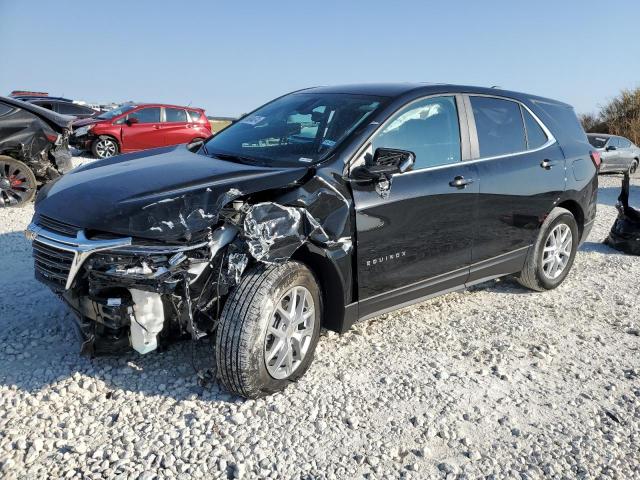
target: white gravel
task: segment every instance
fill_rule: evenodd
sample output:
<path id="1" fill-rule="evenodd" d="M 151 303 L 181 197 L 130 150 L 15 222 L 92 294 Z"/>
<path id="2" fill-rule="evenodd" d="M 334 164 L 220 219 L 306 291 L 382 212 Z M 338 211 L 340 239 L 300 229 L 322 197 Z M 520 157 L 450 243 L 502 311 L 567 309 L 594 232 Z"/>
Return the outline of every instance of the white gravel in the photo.
<path id="1" fill-rule="evenodd" d="M 0 209 L 0 477 L 5 478 L 291 478 L 588 478 L 640 478 L 640 257 L 625 256 L 601 244 L 615 217 L 614 203 L 619 191 L 620 176 L 601 177 L 598 219 L 589 240 L 581 249 L 568 280 L 554 292 L 531 293 L 510 279 L 487 283 L 466 292 L 451 294 L 359 324 L 346 335 L 324 334 L 314 363 L 305 377 L 283 393 L 257 401 L 245 401 L 225 394 L 217 385 L 198 387 L 189 343 L 180 343 L 161 353 L 90 360 L 80 356 L 63 306 L 49 290 L 34 280 L 30 248 L 22 233 L 34 209 Z M 196 347 L 197 368 L 213 361 L 209 344 Z M 631 197 L 640 206 L 640 178 L 635 178 Z"/>

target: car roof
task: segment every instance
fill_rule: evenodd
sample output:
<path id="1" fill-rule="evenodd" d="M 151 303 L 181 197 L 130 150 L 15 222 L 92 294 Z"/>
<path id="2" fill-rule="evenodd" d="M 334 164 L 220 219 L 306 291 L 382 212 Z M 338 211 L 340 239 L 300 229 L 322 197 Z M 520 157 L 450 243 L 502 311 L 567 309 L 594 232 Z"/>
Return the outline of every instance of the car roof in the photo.
<path id="1" fill-rule="evenodd" d="M 432 83 L 373 83 L 371 84 L 362 84 L 327 86 L 320 86 L 299 90 L 292 93 L 309 93 L 313 92 L 322 93 L 337 93 L 371 95 L 389 97 L 399 97 L 408 94 L 413 94 L 416 96 L 443 93 L 464 93 L 503 96 L 520 100 L 534 100 L 563 105 L 568 107 L 572 107 L 565 103 L 552 99 L 534 95 L 497 88 L 493 88 L 454 84 Z"/>
<path id="2" fill-rule="evenodd" d="M 67 102 L 71 103 L 73 100 L 66 98 L 62 97 L 40 96 L 16 96 L 14 97 L 8 97 L 18 100 L 25 101 L 31 103 L 31 101 L 47 101 L 45 100 L 56 101 Z"/>
<path id="3" fill-rule="evenodd" d="M 128 103 L 126 104 L 132 105 L 136 107 L 160 107 L 175 108 L 182 109 L 201 110 L 205 110 L 203 109 L 198 107 L 177 105 L 158 103 L 137 103 L 133 102 L 135 103 Z"/>
<path id="4" fill-rule="evenodd" d="M 52 111 L 31 103 L 25 102 L 11 98 L 0 96 L 0 101 L 17 108 L 23 109 L 32 113 L 61 128 L 67 128 L 73 120 L 74 116 L 63 115 Z"/>

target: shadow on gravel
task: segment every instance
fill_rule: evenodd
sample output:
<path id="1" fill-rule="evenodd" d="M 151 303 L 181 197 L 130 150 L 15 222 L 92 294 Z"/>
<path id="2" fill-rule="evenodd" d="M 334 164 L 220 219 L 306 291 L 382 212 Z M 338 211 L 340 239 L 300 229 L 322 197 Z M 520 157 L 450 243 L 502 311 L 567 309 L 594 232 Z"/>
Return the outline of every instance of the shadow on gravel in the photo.
<path id="1" fill-rule="evenodd" d="M 605 176 L 619 180 L 618 186 L 601 186 L 598 190 L 598 204 L 613 206 L 615 206 L 621 191 L 621 188 L 623 176 L 619 174 L 611 174 Z M 640 185 L 631 183 L 630 188 L 630 205 L 640 205 Z M 635 176 L 631 178 L 635 178 Z"/>

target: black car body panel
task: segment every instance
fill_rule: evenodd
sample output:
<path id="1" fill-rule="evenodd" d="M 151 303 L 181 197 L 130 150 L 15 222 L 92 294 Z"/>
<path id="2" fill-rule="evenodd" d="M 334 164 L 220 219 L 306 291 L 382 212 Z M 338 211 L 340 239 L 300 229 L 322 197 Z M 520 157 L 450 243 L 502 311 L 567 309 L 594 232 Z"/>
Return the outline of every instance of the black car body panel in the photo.
<path id="1" fill-rule="evenodd" d="M 308 168 L 282 169 L 245 165 L 207 157 L 191 152 L 183 145 L 118 156 L 84 165 L 41 190 L 37 199 L 38 213 L 69 224 L 92 230 L 148 239 L 175 242 L 190 240 L 192 233 L 201 231 L 216 221 L 220 208 L 234 197 L 291 184 L 303 176 Z M 82 203 L 81 212 L 66 206 Z"/>
<path id="2" fill-rule="evenodd" d="M 91 344 L 110 336 L 125 342 L 131 318 L 126 309 L 143 290 L 156 305 L 164 305 L 168 323 L 195 336 L 208 330 L 206 318 L 214 318 L 227 294 L 250 264 L 283 262 L 291 258 L 307 264 L 320 282 L 325 312 L 322 325 L 343 332 L 355 321 L 435 295 L 507 274 L 519 272 L 546 216 L 557 205 L 573 212 L 584 241 L 596 215 L 597 170 L 590 157 L 590 147 L 570 105 L 521 93 L 467 86 L 394 84 L 313 88 L 292 94 L 376 95 L 378 108 L 331 148 L 326 156 L 302 157 L 297 165 L 278 163 L 277 158 L 269 165 L 225 158 L 203 148 L 194 154 L 184 145 L 125 155 L 81 167 L 40 192 L 31 233 L 35 238 L 37 275 L 59 292 L 75 312 Z M 416 125 L 415 120 L 438 119 L 445 103 L 451 108 L 446 125 L 458 151 L 441 155 L 441 162 L 369 182 L 356 176 L 357 167 L 370 163 L 374 145 L 388 128 L 394 136 L 394 125 Z M 506 100 L 523 118 L 529 115 L 545 137 L 538 145 L 523 125 L 525 145 L 520 151 L 494 156 L 481 155 L 487 127 L 476 123 L 472 103 L 476 97 Z M 70 277 L 68 265 L 49 271 L 38 263 L 42 256 L 38 240 L 71 253 L 86 262 Z M 140 251 L 152 248 L 170 249 L 169 259 Z M 404 119 L 403 113 L 422 101 L 426 105 L 420 113 Z M 251 112 L 237 123 L 259 124 L 262 117 Z M 426 152 L 444 152 L 438 142 L 426 145 Z M 298 130 L 295 148 L 304 149 L 304 138 Z M 115 249 L 100 243 L 104 239 L 123 244 Z M 321 114 L 304 111 L 308 124 Z M 67 236 L 54 238 L 52 231 L 65 232 Z M 95 249 L 109 253 L 84 254 Z M 182 246 L 185 258 L 174 248 Z M 137 351 L 149 351 L 138 344 Z"/>
<path id="3" fill-rule="evenodd" d="M 0 105 L 4 105 L 3 112 L 0 116 L 0 155 L 7 155 L 23 162 L 32 169 L 40 183 L 45 183 L 72 169 L 71 157 L 68 147 L 68 142 L 72 117 L 63 116 L 31 104 L 8 98 L 0 97 Z"/>

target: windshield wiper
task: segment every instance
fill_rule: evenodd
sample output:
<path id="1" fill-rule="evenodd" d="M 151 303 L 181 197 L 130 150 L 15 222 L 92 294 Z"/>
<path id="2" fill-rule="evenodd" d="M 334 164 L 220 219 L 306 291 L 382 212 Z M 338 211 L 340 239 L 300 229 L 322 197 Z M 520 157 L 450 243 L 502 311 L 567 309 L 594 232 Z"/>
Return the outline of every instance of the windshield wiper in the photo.
<path id="1" fill-rule="evenodd" d="M 236 162 L 252 164 L 265 165 L 265 162 L 259 160 L 251 157 L 248 157 L 235 154 L 230 154 L 211 152 L 210 156 L 218 158 L 224 160 L 234 161 Z"/>

